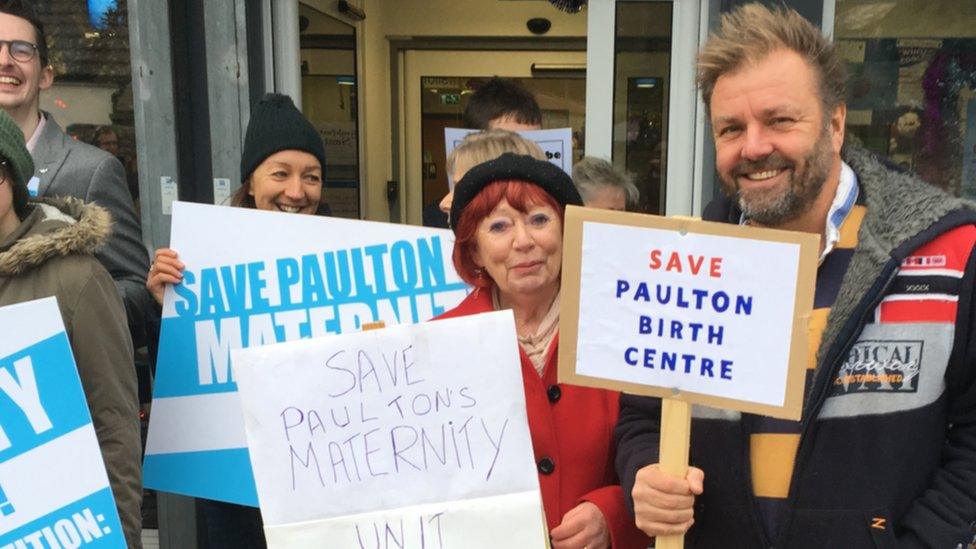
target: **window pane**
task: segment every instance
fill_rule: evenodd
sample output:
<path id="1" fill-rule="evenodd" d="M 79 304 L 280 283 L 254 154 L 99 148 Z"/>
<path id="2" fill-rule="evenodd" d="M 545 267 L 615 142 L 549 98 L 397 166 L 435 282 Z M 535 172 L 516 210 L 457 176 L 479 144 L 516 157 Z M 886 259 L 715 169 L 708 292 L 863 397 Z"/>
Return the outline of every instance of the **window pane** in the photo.
<path id="1" fill-rule="evenodd" d="M 614 166 L 631 173 L 640 192 L 638 211 L 657 214 L 663 213 L 666 200 L 665 180 L 671 40 L 672 2 L 618 1 L 616 5 L 613 159 Z"/>
<path id="2" fill-rule="evenodd" d="M 98 146 L 119 158 L 125 168 L 128 188 L 139 215 L 139 193 L 128 29 L 127 2 L 119 0 L 107 0 L 99 2 L 38 2 L 35 9 L 44 26 L 49 48 L 49 62 L 54 70 L 54 86 L 40 94 L 40 108 L 50 113 L 59 126 L 72 138 Z"/>
<path id="3" fill-rule="evenodd" d="M 301 3 L 300 12 L 302 75 L 302 110 L 319 132 L 325 144 L 326 162 L 324 173 L 323 201 L 328 205 L 333 216 L 358 219 L 360 215 L 360 199 L 356 59 L 356 40 L 354 27 Z"/>
<path id="4" fill-rule="evenodd" d="M 953 193 L 976 199 L 976 4 L 970 0 L 902 0 L 894 1 L 836 0 L 835 40 L 849 67 L 847 133 L 869 148 L 916 172 L 929 182 Z"/>

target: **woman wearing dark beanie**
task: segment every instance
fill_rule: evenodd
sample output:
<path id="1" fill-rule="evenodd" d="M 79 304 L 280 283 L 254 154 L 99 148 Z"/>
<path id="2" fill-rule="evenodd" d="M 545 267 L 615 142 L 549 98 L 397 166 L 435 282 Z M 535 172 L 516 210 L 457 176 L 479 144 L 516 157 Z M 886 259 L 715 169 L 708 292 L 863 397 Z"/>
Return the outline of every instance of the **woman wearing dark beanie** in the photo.
<path id="1" fill-rule="evenodd" d="M 303 214 L 324 214 L 325 207 L 321 200 L 325 154 L 322 138 L 287 95 L 267 94 L 253 107 L 245 138 L 241 161 L 242 185 L 231 198 L 231 206 Z M 260 509 L 216 501 L 200 500 L 207 524 L 208 546 L 212 549 L 262 549 L 266 546 Z M 173 249 L 157 249 L 147 277 L 147 287 L 158 303 L 162 304 L 165 285 L 181 283 L 184 266 Z"/>
<path id="2" fill-rule="evenodd" d="M 241 161 L 242 185 L 231 198 L 231 206 L 304 214 L 322 214 L 325 207 L 321 200 L 325 154 L 323 142 L 314 127 L 295 106 L 290 97 L 279 94 L 266 94 L 252 109 L 250 121 L 247 127 Z M 147 277 L 147 287 L 158 303 L 162 303 L 165 285 L 181 283 L 184 264 L 178 260 L 176 252 L 168 248 L 157 249 Z"/>

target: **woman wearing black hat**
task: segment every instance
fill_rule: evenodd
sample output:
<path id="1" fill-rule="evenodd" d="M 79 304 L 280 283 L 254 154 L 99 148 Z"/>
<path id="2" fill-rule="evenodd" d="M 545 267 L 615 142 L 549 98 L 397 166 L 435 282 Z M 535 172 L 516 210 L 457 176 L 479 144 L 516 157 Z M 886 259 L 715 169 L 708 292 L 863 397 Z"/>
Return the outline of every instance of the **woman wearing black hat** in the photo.
<path id="1" fill-rule="evenodd" d="M 646 548 L 650 541 L 637 529 L 624 504 L 624 498 L 613 468 L 613 429 L 618 415 L 618 392 L 556 384 L 556 367 L 564 207 L 583 203 L 569 176 L 549 162 L 509 153 L 470 169 L 456 185 L 449 219 L 456 235 L 453 260 L 460 277 L 476 288 L 459 306 L 439 318 L 456 317 L 502 309 L 513 310 L 519 342 L 528 418 L 548 526 L 554 549 Z"/>
<path id="2" fill-rule="evenodd" d="M 323 142 L 317 131 L 295 106 L 288 96 L 277 94 L 266 94 L 252 109 L 251 118 L 247 128 L 241 162 L 242 185 L 230 200 L 232 206 L 302 214 L 325 214 L 327 208 L 321 200 L 325 155 Z M 166 284 L 180 284 L 184 266 L 172 249 L 162 248 L 157 250 L 147 278 L 147 288 L 161 305 Z"/>
<path id="3" fill-rule="evenodd" d="M 321 201 L 325 152 L 321 137 L 288 96 L 267 93 L 253 108 L 246 133 L 241 162 L 242 185 L 230 200 L 233 206 L 297 214 L 326 214 L 326 207 Z M 266 547 L 259 509 L 221 502 L 201 500 L 207 524 L 209 548 L 260 549 Z M 184 266 L 173 249 L 157 249 L 147 277 L 147 287 L 158 303 L 162 303 L 165 285 L 181 283 Z"/>

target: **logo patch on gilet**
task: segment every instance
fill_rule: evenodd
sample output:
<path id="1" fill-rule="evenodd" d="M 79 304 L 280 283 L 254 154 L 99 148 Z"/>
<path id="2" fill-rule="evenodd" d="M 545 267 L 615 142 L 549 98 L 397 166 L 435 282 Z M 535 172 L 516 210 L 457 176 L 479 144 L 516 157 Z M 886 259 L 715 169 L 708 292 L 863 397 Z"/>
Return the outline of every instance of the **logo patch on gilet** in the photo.
<path id="1" fill-rule="evenodd" d="M 923 340 L 862 340 L 854 344 L 845 362 L 840 368 L 832 384 L 831 396 L 870 392 L 917 392 L 922 360 Z"/>

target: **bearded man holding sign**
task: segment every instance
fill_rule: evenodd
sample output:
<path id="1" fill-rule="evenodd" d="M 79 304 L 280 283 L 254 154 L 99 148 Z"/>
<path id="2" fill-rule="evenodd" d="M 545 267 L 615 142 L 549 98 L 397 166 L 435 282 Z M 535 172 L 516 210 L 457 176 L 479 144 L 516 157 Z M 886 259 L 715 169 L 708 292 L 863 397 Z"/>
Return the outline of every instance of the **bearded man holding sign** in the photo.
<path id="1" fill-rule="evenodd" d="M 952 197 L 859 148 L 845 144 L 844 68 L 831 43 L 794 10 L 749 4 L 728 12 L 698 58 L 698 80 L 712 125 L 717 167 L 726 195 L 707 206 L 704 219 L 821 234 L 821 251 L 810 337 L 810 359 L 802 417 L 800 422 L 700 407 L 693 414 L 689 472 L 683 480 L 666 476 L 657 464 L 660 399 L 622 395 L 616 466 L 639 528 L 651 535 L 687 534 L 686 544 L 695 547 L 874 547 L 878 544 L 942 547 L 968 547 L 976 534 L 976 345 L 974 300 L 976 215 L 970 204 Z"/>

